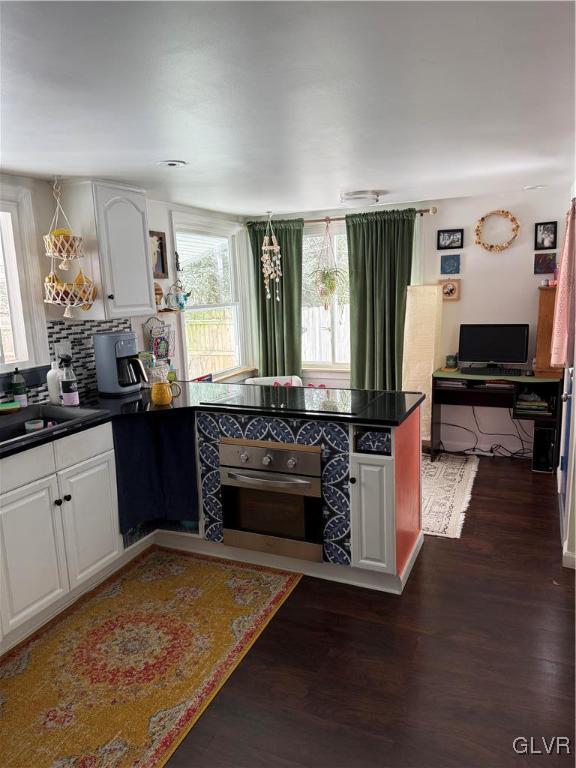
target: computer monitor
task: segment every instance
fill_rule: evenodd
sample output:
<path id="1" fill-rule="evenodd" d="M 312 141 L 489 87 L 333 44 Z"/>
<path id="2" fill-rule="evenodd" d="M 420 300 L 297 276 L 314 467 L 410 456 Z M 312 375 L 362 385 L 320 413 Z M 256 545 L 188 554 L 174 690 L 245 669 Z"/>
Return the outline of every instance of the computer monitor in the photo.
<path id="1" fill-rule="evenodd" d="M 529 324 L 461 324 L 460 330 L 458 358 L 459 362 L 506 363 L 526 363 L 528 358 Z"/>

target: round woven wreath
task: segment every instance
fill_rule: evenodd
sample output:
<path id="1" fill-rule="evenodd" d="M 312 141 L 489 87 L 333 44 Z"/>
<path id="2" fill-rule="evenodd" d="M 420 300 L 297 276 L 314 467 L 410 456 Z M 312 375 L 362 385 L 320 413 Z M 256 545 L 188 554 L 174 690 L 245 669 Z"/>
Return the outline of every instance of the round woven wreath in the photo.
<path id="1" fill-rule="evenodd" d="M 520 228 L 520 224 L 514 215 L 509 211 L 501 209 L 502 210 L 494 210 L 481 217 L 476 224 L 475 229 L 475 243 L 490 252 L 500 252 L 506 249 L 511 245 L 518 235 Z M 492 216 L 500 216 L 506 218 L 510 221 L 512 228 L 512 233 L 510 238 L 503 243 L 493 244 L 485 242 L 482 237 L 482 229 L 487 219 Z"/>

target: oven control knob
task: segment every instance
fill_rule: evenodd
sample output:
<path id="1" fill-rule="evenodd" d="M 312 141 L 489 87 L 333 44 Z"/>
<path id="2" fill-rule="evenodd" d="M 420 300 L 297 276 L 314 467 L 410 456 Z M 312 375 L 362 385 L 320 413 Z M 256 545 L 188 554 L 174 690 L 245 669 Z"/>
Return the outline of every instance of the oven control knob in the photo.
<path id="1" fill-rule="evenodd" d="M 296 467 L 297 463 L 297 459 L 294 457 L 290 457 L 287 461 L 287 466 L 289 469 L 293 469 Z"/>
<path id="2" fill-rule="evenodd" d="M 239 457 L 241 462 L 244 463 L 248 462 L 249 458 L 249 456 L 246 452 L 242 452 Z"/>
<path id="3" fill-rule="evenodd" d="M 267 454 L 262 459 L 262 464 L 266 466 L 269 466 L 272 462 L 273 460 L 271 455 Z"/>

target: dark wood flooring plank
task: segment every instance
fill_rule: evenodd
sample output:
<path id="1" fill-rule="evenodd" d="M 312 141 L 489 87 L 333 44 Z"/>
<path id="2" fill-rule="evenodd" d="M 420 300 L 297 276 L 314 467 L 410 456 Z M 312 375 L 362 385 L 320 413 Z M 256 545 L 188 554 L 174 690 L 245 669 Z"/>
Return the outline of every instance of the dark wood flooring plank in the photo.
<path id="1" fill-rule="evenodd" d="M 529 462 L 482 458 L 461 540 L 428 537 L 402 597 L 309 578 L 303 579 L 168 763 L 169 768 L 507 768 L 572 766 L 573 756 L 515 755 L 511 741 L 518 736 L 574 736 L 574 572 L 562 568 L 555 477 L 530 473 Z"/>

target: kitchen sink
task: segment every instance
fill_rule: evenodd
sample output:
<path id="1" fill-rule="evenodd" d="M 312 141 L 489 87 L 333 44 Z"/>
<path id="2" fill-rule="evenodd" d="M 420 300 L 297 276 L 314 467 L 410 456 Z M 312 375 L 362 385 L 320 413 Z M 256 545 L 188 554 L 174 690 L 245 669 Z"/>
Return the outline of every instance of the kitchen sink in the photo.
<path id="1" fill-rule="evenodd" d="M 41 437 L 56 436 L 76 429 L 84 424 L 108 416 L 107 412 L 102 410 L 44 404 L 27 406 L 15 413 L 0 415 L 0 449 L 14 446 L 29 442 L 34 443 Z M 44 428 L 28 434 L 25 429 L 25 421 L 42 419 L 45 424 Z"/>

